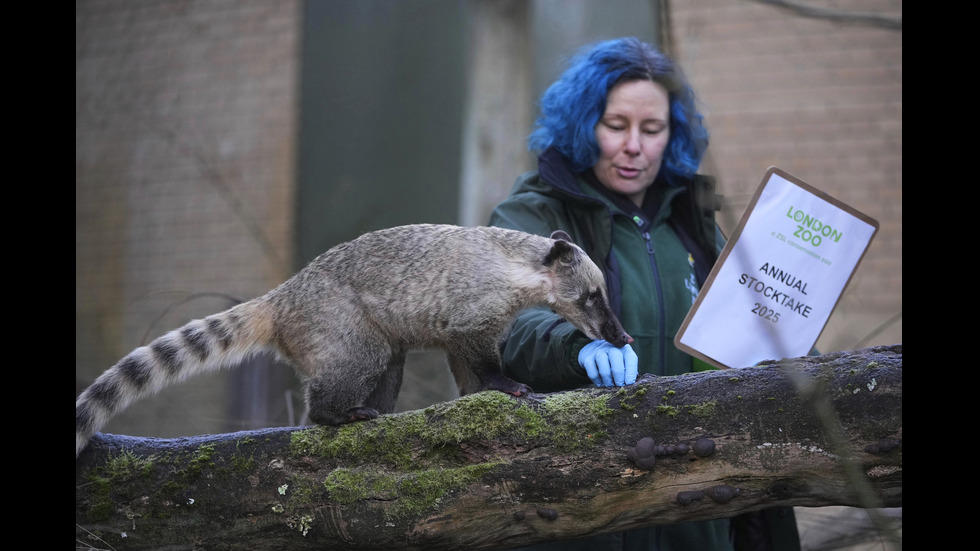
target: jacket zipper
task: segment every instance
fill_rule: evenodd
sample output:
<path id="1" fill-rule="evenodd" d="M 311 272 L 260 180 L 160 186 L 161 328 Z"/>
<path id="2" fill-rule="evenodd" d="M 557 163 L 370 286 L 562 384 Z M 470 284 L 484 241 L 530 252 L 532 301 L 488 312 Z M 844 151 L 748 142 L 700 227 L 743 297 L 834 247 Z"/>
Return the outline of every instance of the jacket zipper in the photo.
<path id="1" fill-rule="evenodd" d="M 654 278 L 654 281 L 656 290 L 660 336 L 657 340 L 659 341 L 659 375 L 663 375 L 666 371 L 665 360 L 666 362 L 665 351 L 664 334 L 665 312 L 663 290 L 656 260 L 655 250 L 652 243 L 652 240 L 648 231 L 641 231 L 642 235 L 644 239 Z M 638 223 L 641 221 L 636 219 Z"/>

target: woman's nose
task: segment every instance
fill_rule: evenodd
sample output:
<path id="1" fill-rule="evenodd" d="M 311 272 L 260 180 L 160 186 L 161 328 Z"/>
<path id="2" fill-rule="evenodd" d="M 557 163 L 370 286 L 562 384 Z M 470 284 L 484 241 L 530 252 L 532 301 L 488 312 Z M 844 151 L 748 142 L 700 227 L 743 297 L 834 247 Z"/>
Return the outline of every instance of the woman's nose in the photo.
<path id="1" fill-rule="evenodd" d="M 631 156 L 637 156 L 640 152 L 640 146 L 639 133 L 636 131 L 629 131 L 624 148 L 625 153 Z"/>

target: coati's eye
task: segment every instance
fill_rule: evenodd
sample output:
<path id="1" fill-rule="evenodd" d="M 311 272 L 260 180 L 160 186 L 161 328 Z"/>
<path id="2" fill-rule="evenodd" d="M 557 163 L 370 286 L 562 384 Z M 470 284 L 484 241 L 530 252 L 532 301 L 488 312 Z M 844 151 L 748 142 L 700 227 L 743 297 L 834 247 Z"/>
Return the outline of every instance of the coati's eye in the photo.
<path id="1" fill-rule="evenodd" d="M 578 302 L 584 307 L 591 307 L 594 303 L 598 302 L 602 302 L 602 290 L 598 288 L 590 291 L 582 291 L 578 298 Z"/>

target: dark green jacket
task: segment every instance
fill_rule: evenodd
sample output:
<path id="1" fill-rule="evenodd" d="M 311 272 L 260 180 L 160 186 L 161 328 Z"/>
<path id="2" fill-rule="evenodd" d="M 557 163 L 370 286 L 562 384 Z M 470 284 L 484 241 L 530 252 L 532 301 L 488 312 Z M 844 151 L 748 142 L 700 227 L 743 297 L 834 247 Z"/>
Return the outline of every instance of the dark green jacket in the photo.
<path id="1" fill-rule="evenodd" d="M 498 205 L 491 215 L 490 224 L 546 236 L 556 229 L 565 230 L 605 273 L 611 303 L 625 329 L 635 339 L 632 345 L 639 358 L 639 372 L 673 376 L 709 367 L 674 348 L 673 338 L 725 242 L 714 221 L 715 201 L 713 180 L 699 176 L 675 188 L 658 181 L 648 192 L 660 205 L 652 218 L 587 183 L 583 175 L 572 173 L 561 154 L 549 149 L 539 157 L 539 170 L 520 176 L 508 198 Z M 549 310 L 536 307 L 518 315 L 502 348 L 504 373 L 542 393 L 593 385 L 577 362 L 578 352 L 590 339 Z M 706 551 L 740 549 L 732 544 L 728 518 L 619 532 L 574 541 L 532 546 L 536 550 L 702 550 Z M 778 514 L 792 522 L 788 546 L 762 546 L 745 548 L 764 550 L 799 549 L 791 509 L 780 509 Z M 771 534 L 765 530 L 755 536 L 767 541 Z"/>
<path id="2" fill-rule="evenodd" d="M 541 156 L 538 171 L 521 176 L 509 197 L 494 210 L 489 224 L 546 236 L 556 229 L 565 230 L 605 273 L 611 305 L 628 333 L 635 339 L 632 346 L 639 358 L 639 372 L 668 376 L 693 371 L 692 358 L 673 347 L 673 339 L 723 244 L 714 221 L 714 190 L 712 180 L 699 177 L 678 188 L 655 184 L 649 192 L 661 204 L 653 219 L 602 194 L 569 169 L 561 156 L 551 149 Z M 546 308 L 525 311 L 516 320 L 503 350 L 504 372 L 542 392 L 574 388 L 591 383 L 577 361 L 578 352 L 589 340 L 580 332 Z"/>

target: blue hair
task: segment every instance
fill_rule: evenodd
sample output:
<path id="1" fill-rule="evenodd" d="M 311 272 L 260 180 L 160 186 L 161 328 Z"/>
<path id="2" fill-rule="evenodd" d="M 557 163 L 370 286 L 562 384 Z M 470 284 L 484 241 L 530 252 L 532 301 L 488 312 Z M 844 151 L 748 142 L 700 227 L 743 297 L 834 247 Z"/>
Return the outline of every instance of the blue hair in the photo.
<path id="1" fill-rule="evenodd" d="M 679 178 L 688 178 L 696 173 L 708 144 L 708 134 L 696 105 L 693 91 L 675 63 L 659 51 L 635 38 L 621 38 L 598 43 L 581 51 L 562 75 L 544 93 L 540 102 L 541 113 L 536 122 L 536 127 L 529 137 L 529 149 L 539 151 L 554 147 L 570 161 L 574 170 L 581 171 L 593 166 L 598 159 L 599 149 L 594 130 L 605 110 L 607 96 L 614 86 L 625 81 L 646 80 L 658 83 L 668 91 L 670 103 L 670 136 L 660 172 L 670 184 L 677 185 Z"/>

